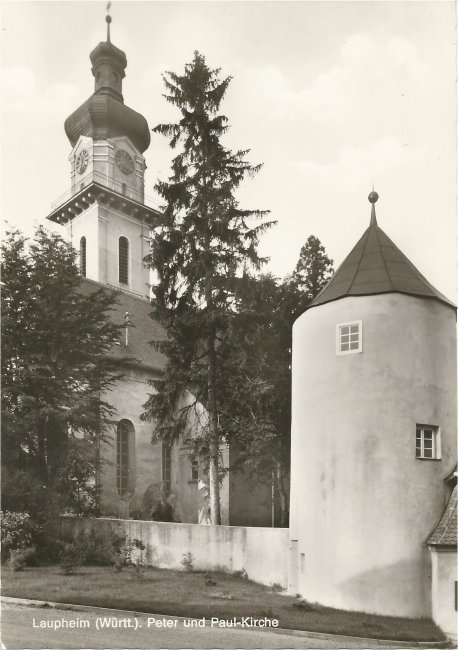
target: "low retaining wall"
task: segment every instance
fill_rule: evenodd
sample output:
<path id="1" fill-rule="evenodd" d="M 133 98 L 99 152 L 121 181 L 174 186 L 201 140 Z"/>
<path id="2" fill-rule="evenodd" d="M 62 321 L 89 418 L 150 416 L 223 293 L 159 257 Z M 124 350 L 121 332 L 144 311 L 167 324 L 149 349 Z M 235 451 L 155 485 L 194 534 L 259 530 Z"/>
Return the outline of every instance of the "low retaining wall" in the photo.
<path id="1" fill-rule="evenodd" d="M 143 552 L 143 560 L 148 565 L 164 568 L 183 569 L 181 562 L 184 553 L 190 552 L 194 558 L 193 565 L 196 570 L 202 570 L 232 572 L 245 569 L 250 579 L 263 584 L 277 583 L 286 588 L 288 583 L 289 528 L 274 528 L 219 526 L 100 518 L 96 519 L 88 518 L 63 517 L 58 520 L 62 537 L 71 537 L 77 532 L 90 531 L 93 527 L 102 528 L 108 527 L 119 534 L 124 534 L 131 539 L 140 539 L 146 548 Z"/>

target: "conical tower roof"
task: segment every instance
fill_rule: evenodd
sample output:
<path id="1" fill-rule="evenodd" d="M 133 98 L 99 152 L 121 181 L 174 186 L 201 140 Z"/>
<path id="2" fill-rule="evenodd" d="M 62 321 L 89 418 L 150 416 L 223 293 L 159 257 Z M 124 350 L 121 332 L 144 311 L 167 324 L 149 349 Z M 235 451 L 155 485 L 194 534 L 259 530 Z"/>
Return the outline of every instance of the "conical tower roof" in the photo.
<path id="1" fill-rule="evenodd" d="M 372 204 L 371 222 L 368 228 L 337 270 L 329 282 L 312 302 L 310 307 L 316 306 L 343 298 L 347 296 L 361 296 L 388 293 L 401 293 L 419 297 L 435 299 L 455 308 L 455 305 L 429 283 L 426 279 L 377 224 L 375 212 L 375 203 L 379 197 L 374 190 L 369 196 L 369 200 Z"/>

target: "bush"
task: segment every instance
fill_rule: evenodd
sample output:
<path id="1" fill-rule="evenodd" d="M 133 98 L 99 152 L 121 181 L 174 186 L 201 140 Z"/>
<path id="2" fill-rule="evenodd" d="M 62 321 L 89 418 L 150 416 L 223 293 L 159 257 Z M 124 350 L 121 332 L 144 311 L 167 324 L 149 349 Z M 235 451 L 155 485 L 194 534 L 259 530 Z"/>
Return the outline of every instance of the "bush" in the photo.
<path id="1" fill-rule="evenodd" d="M 193 566 L 194 558 L 192 554 L 193 553 L 187 552 L 189 553 L 184 553 L 181 562 L 185 570 L 190 572 L 193 571 L 194 567 Z"/>
<path id="2" fill-rule="evenodd" d="M 71 543 L 65 544 L 63 549 L 60 555 L 60 566 L 62 570 L 65 575 L 70 575 L 76 567 L 81 565 L 84 560 L 84 552 L 79 544 L 75 542 Z"/>
<path id="3" fill-rule="evenodd" d="M 31 518 L 27 512 L 16 512 L 6 511 L 1 513 L 1 531 L 2 553 L 2 560 L 7 559 L 10 555 L 12 551 L 21 551 L 34 546 L 41 529 Z"/>
<path id="4" fill-rule="evenodd" d="M 116 565 L 115 561 L 115 557 L 126 556 L 126 536 L 117 534 L 109 528 L 107 529 L 93 527 L 89 531 L 77 533 L 75 537 L 74 542 L 80 549 L 82 560 L 85 563 L 91 565 L 105 566 Z"/>
<path id="5" fill-rule="evenodd" d="M 124 536 L 121 548 L 115 552 L 112 559 L 112 563 L 117 571 L 121 571 L 126 566 L 133 567 L 140 578 L 144 568 L 142 551 L 146 548 L 140 539 L 135 538 L 128 541 Z M 134 549 L 140 550 L 140 554 L 134 561 L 133 557 L 133 553 Z"/>
<path id="6" fill-rule="evenodd" d="M 12 571 L 16 572 L 22 570 L 30 561 L 34 557 L 36 553 L 36 548 L 33 546 L 27 548 L 21 549 L 11 550 L 10 553 L 9 565 Z"/>

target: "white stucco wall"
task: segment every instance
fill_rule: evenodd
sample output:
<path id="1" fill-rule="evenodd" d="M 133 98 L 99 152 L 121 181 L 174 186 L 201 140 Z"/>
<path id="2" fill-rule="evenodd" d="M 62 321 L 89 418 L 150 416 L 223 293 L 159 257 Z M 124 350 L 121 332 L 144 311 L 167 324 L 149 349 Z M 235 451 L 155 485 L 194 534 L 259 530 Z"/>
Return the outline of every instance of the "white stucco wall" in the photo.
<path id="1" fill-rule="evenodd" d="M 291 585 L 307 599 L 331 606 L 391 615 L 414 616 L 431 616 L 431 572 L 429 554 L 424 542 L 442 512 L 444 500 L 443 478 L 452 469 L 456 456 L 456 327 L 454 310 L 437 301 L 396 294 L 386 294 L 364 297 L 347 297 L 309 310 L 298 319 L 293 327 L 291 492 L 290 537 L 293 549 Z M 416 423 L 438 425 L 441 431 L 442 459 L 431 461 L 415 459 L 415 428 Z M 363 320 L 363 349 L 361 353 L 336 356 L 336 324 Z"/>
<path id="2" fill-rule="evenodd" d="M 101 448 L 101 457 L 102 461 L 101 472 L 101 510 L 106 514 L 121 516 L 128 516 L 131 512 L 141 510 L 143 496 L 148 487 L 154 484 L 161 485 L 162 479 L 162 452 L 160 443 L 152 444 L 153 423 L 140 420 L 144 405 L 153 389 L 148 383 L 149 375 L 140 369 L 125 370 L 125 378 L 117 382 L 111 391 L 103 397 L 116 408 L 116 413 L 113 418 L 113 422 L 107 433 L 108 440 Z M 131 498 L 127 501 L 119 497 L 117 489 L 116 442 L 117 423 L 123 418 L 131 421 L 135 430 L 135 459 L 131 470 L 136 474 L 134 480 L 135 490 Z"/>
<path id="3" fill-rule="evenodd" d="M 70 536 L 77 530 L 89 530 L 92 526 L 102 527 L 106 526 L 127 535 L 129 539 L 140 539 L 146 547 L 142 558 L 147 564 L 164 568 L 183 569 L 181 563 L 184 553 L 190 552 L 194 558 L 193 565 L 196 570 L 214 570 L 229 572 L 245 569 L 250 579 L 267 585 L 277 583 L 286 588 L 288 572 L 288 529 L 236 527 L 124 520 L 102 519 L 86 519 L 63 517 L 60 521 L 62 534 Z"/>
<path id="4" fill-rule="evenodd" d="M 113 405 L 116 410 L 113 420 L 106 434 L 107 441 L 101 445 L 101 469 L 100 473 L 101 491 L 101 512 L 106 515 L 124 517 L 137 516 L 143 512 L 151 494 L 155 494 L 157 499 L 161 495 L 163 482 L 162 469 L 162 442 L 152 442 L 154 423 L 141 420 L 141 415 L 144 410 L 143 406 L 154 389 L 147 381 L 152 378 L 158 379 L 159 375 L 141 368 L 126 368 L 122 381 L 118 381 L 104 396 L 104 400 Z M 193 481 L 191 475 L 191 449 L 181 437 L 172 447 L 171 456 L 171 490 L 170 501 L 173 507 L 174 520 L 187 523 L 199 523 L 202 519 L 202 515 L 208 506 L 205 489 L 198 489 L 201 482 Z M 117 482 L 116 436 L 118 422 L 123 419 L 130 420 L 134 428 L 134 446 L 131 455 L 129 484 L 134 485 L 134 490 L 130 498 L 121 498 L 118 493 Z M 227 475 L 222 481 L 220 487 L 221 519 L 223 524 L 229 523 L 228 501 L 229 496 Z M 188 433 L 191 435 L 200 422 L 206 419 L 191 412 Z M 227 449 L 222 449 L 222 461 L 227 466 Z M 185 399 L 190 402 L 194 399 L 189 395 Z M 202 411 L 202 407 L 198 405 L 197 410 Z"/>
<path id="5" fill-rule="evenodd" d="M 86 238 L 86 277 L 95 281 L 99 281 L 100 277 L 99 235 L 99 216 L 97 204 L 94 204 L 67 224 L 67 239 L 79 255 L 80 251 L 80 241 L 83 236 Z"/>
<path id="6" fill-rule="evenodd" d="M 457 627 L 456 595 L 457 565 L 457 554 L 456 549 L 435 549 L 431 549 L 432 571 L 432 617 L 435 622 L 451 640 L 455 642 L 458 640 Z"/>

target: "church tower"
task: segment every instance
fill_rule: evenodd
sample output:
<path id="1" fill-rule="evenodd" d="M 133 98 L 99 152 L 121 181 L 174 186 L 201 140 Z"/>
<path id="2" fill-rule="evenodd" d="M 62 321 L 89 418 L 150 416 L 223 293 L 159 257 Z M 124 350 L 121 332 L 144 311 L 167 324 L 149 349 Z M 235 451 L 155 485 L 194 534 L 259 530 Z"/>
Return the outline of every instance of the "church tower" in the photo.
<path id="1" fill-rule="evenodd" d="M 399 616 L 431 616 L 430 560 L 425 542 L 442 514 L 448 493 L 444 480 L 456 463 L 456 309 L 421 274 L 376 223 L 375 204 L 379 196 L 374 191 L 368 196 L 372 206 L 370 225 L 324 289 L 293 325 L 290 546 L 290 592 L 300 592 L 305 599 L 333 607 Z"/>
<path id="2" fill-rule="evenodd" d="M 68 239 L 79 253 L 80 273 L 89 279 L 123 290 L 138 296 L 149 297 L 149 270 L 143 265 L 143 259 L 148 253 L 148 239 L 149 229 L 158 212 L 144 204 L 144 175 L 146 166 L 143 154 L 150 144 L 150 135 L 146 118 L 124 104 L 122 82 L 127 64 L 126 54 L 112 43 L 110 37 L 111 16 L 106 16 L 107 40 L 97 45 L 90 55 L 95 84 L 94 93 L 68 117 L 65 123 L 65 131 L 72 147 L 69 159 L 71 166 L 71 189 L 48 217 L 52 221 L 67 226 Z"/>

